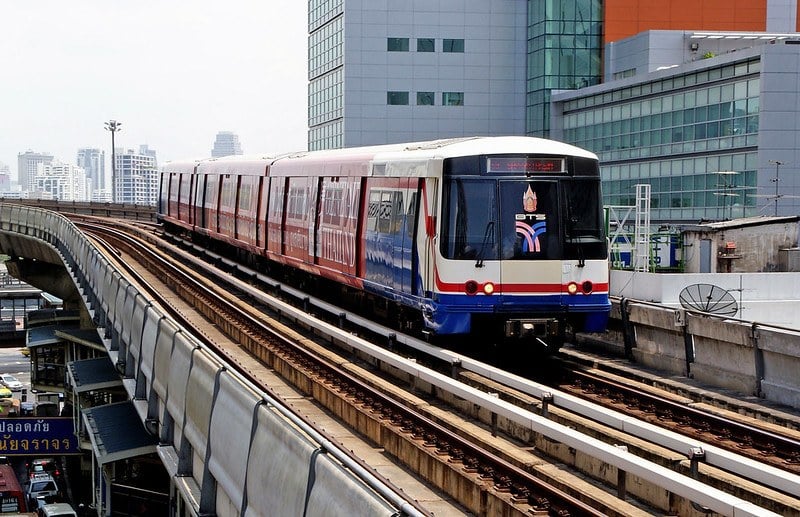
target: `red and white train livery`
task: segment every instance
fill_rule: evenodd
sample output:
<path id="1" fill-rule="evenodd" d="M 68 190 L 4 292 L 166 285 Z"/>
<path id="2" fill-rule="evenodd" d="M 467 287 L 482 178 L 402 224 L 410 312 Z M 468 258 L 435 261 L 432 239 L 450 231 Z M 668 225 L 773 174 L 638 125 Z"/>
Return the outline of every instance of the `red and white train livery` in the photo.
<path id="1" fill-rule="evenodd" d="M 594 154 L 563 143 L 528 137 L 477 137 L 247 158 L 237 157 L 168 164 L 162 170 L 159 215 L 165 225 L 234 253 L 260 267 L 318 283 L 366 306 L 380 307 L 402 326 L 440 335 L 486 332 L 506 338 L 529 339 L 534 348 L 560 346 L 567 325 L 578 331 L 604 330 L 609 315 L 607 242 L 604 229 L 598 161 Z"/>

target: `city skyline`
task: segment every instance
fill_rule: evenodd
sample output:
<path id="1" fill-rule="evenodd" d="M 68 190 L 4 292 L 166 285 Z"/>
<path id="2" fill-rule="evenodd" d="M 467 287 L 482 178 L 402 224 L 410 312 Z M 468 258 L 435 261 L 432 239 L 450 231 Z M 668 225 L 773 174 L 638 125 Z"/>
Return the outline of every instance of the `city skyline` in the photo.
<path id="1" fill-rule="evenodd" d="M 17 156 L 29 150 L 48 154 L 72 164 L 79 148 L 102 148 L 110 169 L 111 141 L 102 124 L 111 118 L 123 122 L 123 130 L 116 135 L 116 147 L 130 147 L 145 143 L 159 151 L 160 161 L 210 156 L 209 144 L 222 126 L 238 133 L 243 146 L 252 152 L 281 152 L 307 148 L 307 3 L 285 0 L 263 3 L 252 0 L 235 0 L 224 5 L 204 0 L 185 6 L 148 0 L 131 4 L 99 4 L 81 0 L 67 4 L 52 0 L 30 4 L 9 4 L 0 20 L 0 29 L 6 42 L 0 50 L 0 59 L 8 72 L 0 85 L 4 123 L 0 136 L 0 161 L 10 167 L 12 179 L 17 180 Z M 21 73 L 35 68 L 36 73 Z"/>

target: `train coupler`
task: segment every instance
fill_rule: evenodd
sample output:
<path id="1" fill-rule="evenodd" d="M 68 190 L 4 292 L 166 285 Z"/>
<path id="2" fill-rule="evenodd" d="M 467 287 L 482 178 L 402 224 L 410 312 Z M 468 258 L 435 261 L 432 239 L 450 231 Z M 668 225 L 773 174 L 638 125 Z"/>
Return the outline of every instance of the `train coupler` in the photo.
<path id="1" fill-rule="evenodd" d="M 540 318 L 538 319 L 514 319 L 506 321 L 504 329 L 506 337 L 523 339 L 528 338 L 549 338 L 559 336 L 559 320 L 550 318 Z"/>

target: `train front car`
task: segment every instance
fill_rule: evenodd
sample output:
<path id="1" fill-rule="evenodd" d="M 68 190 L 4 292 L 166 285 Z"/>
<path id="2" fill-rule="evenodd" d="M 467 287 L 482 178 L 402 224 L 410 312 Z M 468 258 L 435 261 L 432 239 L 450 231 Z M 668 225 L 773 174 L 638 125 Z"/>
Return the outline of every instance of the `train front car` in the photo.
<path id="1" fill-rule="evenodd" d="M 468 146 L 478 154 L 445 157 L 442 164 L 441 201 L 435 274 L 435 291 L 424 313 L 427 325 L 439 334 L 462 334 L 501 336 L 503 343 L 519 343 L 532 352 L 553 352 L 561 346 L 568 330 L 592 332 L 605 330 L 610 308 L 608 293 L 608 260 L 597 157 L 591 153 L 562 143 L 540 139 L 509 137 L 477 140 Z"/>

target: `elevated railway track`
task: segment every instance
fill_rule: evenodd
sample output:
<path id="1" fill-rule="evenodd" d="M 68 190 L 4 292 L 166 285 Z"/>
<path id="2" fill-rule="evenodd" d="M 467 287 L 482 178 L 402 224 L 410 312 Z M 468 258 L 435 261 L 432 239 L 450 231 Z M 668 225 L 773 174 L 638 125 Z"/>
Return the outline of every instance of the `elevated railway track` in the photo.
<path id="1" fill-rule="evenodd" d="M 360 319 L 299 292 L 293 296 L 314 313 L 328 312 L 334 315 L 327 323 L 251 285 L 260 283 L 269 293 L 293 291 L 221 257 L 209 255 L 211 261 L 225 266 L 224 273 L 183 251 L 174 251 L 185 273 L 200 273 L 206 290 L 220 289 L 227 300 L 238 304 L 234 309 L 215 309 L 195 288 L 179 287 L 208 316 L 217 318 L 215 326 L 234 336 L 234 342 L 287 378 L 296 381 L 302 392 L 318 396 L 329 410 L 341 412 L 343 422 L 409 465 L 425 465 L 420 475 L 430 474 L 430 482 L 454 493 L 478 494 L 457 501 L 473 513 L 495 513 L 502 501 L 507 512 L 539 512 L 563 514 L 606 513 L 620 516 L 664 512 L 684 514 L 713 512 L 725 515 L 800 515 L 793 453 L 784 453 L 795 438 L 792 432 L 772 429 L 760 438 L 744 438 L 732 448 L 752 455 L 723 453 L 692 432 L 660 431 L 653 421 L 667 420 L 663 409 L 644 410 L 654 402 L 638 403 L 643 397 L 633 393 L 624 399 L 614 387 L 603 388 L 598 380 L 562 383 L 563 392 L 552 384 L 543 385 L 447 350 L 443 350 L 365 322 L 362 335 L 383 336 L 378 345 L 356 336 L 350 326 Z M 307 356 L 282 348 L 259 352 L 263 341 L 251 320 L 241 328 L 233 323 L 244 312 L 260 324 L 272 317 L 275 328 L 285 328 L 316 357 L 327 357 L 333 364 L 333 371 L 359 372 L 360 380 L 351 385 L 315 366 L 308 371 L 296 370 L 294 364 L 312 364 Z M 94 227 L 118 263 L 146 262 L 143 249 L 125 252 L 127 238 Z M 363 387 L 404 400 L 434 425 L 429 430 L 413 423 L 405 414 Z M 152 225 L 136 223 L 136 232 L 162 253 L 167 247 L 152 231 Z M 427 352 L 417 357 L 396 356 L 384 346 L 387 342 Z M 447 485 L 454 469 L 474 487 L 470 490 Z M 543 481 L 553 484 L 564 500 L 542 494 L 538 486 Z M 605 398 L 605 409 L 580 401 L 588 396 Z M 451 442 L 436 432 L 437 427 L 469 443 Z M 488 452 L 499 461 L 495 464 L 473 452 L 471 446 Z M 732 442 L 738 431 L 719 430 L 717 434 Z M 411 458 L 409 450 L 427 455 L 426 463 Z M 686 417 L 675 417 L 678 427 L 689 427 Z M 399 438 L 386 438 L 391 427 L 397 428 Z M 698 427 L 721 429 L 719 421 Z M 271 305 L 268 316 L 254 310 Z M 575 473 L 559 477 L 552 473 L 569 470 Z M 748 427 L 761 428 L 759 422 L 747 421 Z M 714 463 L 724 455 L 728 464 Z M 233 271 L 249 281 L 235 279 Z M 251 365 L 240 359 L 232 364 Z M 435 459 L 444 460 L 434 469 Z"/>
<path id="2" fill-rule="evenodd" d="M 412 438 L 420 440 L 429 447 L 433 447 L 439 456 L 446 457 L 449 463 L 454 462 L 454 457 L 447 452 L 455 449 L 455 456 L 456 460 L 472 466 L 483 480 L 491 479 L 495 489 L 510 492 L 512 500 L 521 500 L 526 499 L 530 502 L 543 500 L 542 496 L 531 496 L 531 490 L 514 481 L 514 477 L 503 471 L 496 466 L 490 465 L 486 460 L 476 461 L 475 456 L 464 458 L 464 450 L 469 450 L 463 446 L 455 446 L 438 434 L 432 431 L 426 431 L 421 427 L 412 425 L 409 421 L 405 420 L 396 413 L 389 409 L 390 404 L 378 400 L 374 394 L 369 393 L 365 394 L 359 388 L 344 388 L 344 392 L 352 394 L 352 403 L 358 405 L 366 405 L 371 413 L 381 415 L 380 418 L 400 425 L 412 434 Z M 703 443 L 690 440 L 692 434 L 687 432 L 683 437 L 674 438 L 678 441 L 671 446 L 675 453 L 659 460 L 648 454 L 644 455 L 648 460 L 674 469 L 675 458 L 674 454 L 678 454 L 685 459 L 678 462 L 683 466 L 677 470 L 690 478 L 684 487 L 670 486 L 671 492 L 680 493 L 684 491 L 688 494 L 692 493 L 691 485 L 696 481 L 691 476 L 697 477 L 698 464 L 702 459 L 703 463 L 702 469 L 706 469 L 708 464 L 713 462 L 713 452 L 708 453 L 705 451 L 715 451 L 714 447 Z M 647 479 L 648 476 L 653 476 L 659 469 L 658 465 L 648 465 L 644 467 L 634 462 L 635 467 L 626 462 L 624 451 L 617 456 L 613 450 L 608 458 L 602 446 L 598 446 L 592 453 L 601 458 L 603 462 L 619 465 L 617 478 L 611 477 L 612 481 L 609 485 L 612 492 L 615 488 L 617 492 L 612 499 L 621 496 L 623 500 L 627 497 L 638 496 L 633 498 L 643 497 L 634 490 L 628 492 L 625 488 L 625 482 L 619 478 L 619 472 L 623 472 Z M 753 500 L 768 506 L 772 506 L 781 513 L 792 513 L 797 504 L 790 492 L 796 489 L 794 484 L 797 480 L 790 475 L 787 482 L 782 485 L 779 480 L 781 473 L 772 473 L 772 478 L 768 477 L 760 481 L 768 486 L 774 484 L 788 491 L 790 495 L 782 496 L 780 490 L 773 492 L 767 489 L 765 494 L 759 494 L 757 489 L 749 497 Z M 499 428 L 502 435 L 519 436 L 520 430 L 514 418 L 503 415 L 503 410 L 498 407 L 494 407 L 490 404 L 474 411 L 457 410 L 456 412 L 466 413 L 468 417 L 484 421 L 483 425 L 490 429 L 491 433 L 496 435 Z M 395 385 L 401 382 L 411 387 L 413 391 L 433 394 L 438 401 L 445 400 L 454 396 L 461 396 L 465 393 L 451 387 L 446 388 L 436 382 L 431 382 L 432 378 L 437 376 L 433 373 L 414 376 L 405 373 L 400 376 L 400 382 L 397 378 L 388 380 Z M 565 396 L 559 393 L 553 400 L 553 388 L 549 387 L 551 393 L 542 393 L 538 401 L 533 402 L 537 407 L 535 416 L 540 416 L 542 412 L 555 411 Z M 498 387 L 493 385 L 499 379 L 503 379 L 502 389 L 510 390 L 515 381 L 515 376 L 496 371 L 491 382 L 488 377 L 484 377 L 476 384 L 482 384 L 481 390 L 483 394 Z M 471 381 L 475 383 L 476 376 L 469 374 L 471 359 L 453 354 L 449 364 L 456 365 L 453 371 L 460 377 L 471 377 Z M 326 333 L 325 324 L 320 328 L 315 328 L 305 317 L 298 320 L 291 320 L 296 323 L 301 322 L 303 327 L 307 327 L 314 334 L 323 336 L 322 343 L 340 341 L 336 337 Z M 377 356 L 366 356 L 361 358 L 368 364 L 377 365 L 379 370 L 383 369 L 382 375 L 386 375 L 386 371 L 392 371 L 396 366 L 384 366 L 393 362 Z M 742 472 L 741 477 L 744 481 L 732 481 L 730 486 L 739 486 L 747 483 L 749 478 L 758 480 L 758 474 L 748 477 L 748 466 L 734 466 L 734 471 L 738 470 Z M 536 434 L 541 433 L 548 439 L 547 432 L 542 432 L 542 428 L 534 424 L 525 431 L 528 435 L 525 441 L 537 443 Z M 592 434 L 598 431 L 592 430 L 584 437 L 558 436 L 559 440 L 567 442 L 572 439 L 591 443 L 594 438 Z M 364 354 L 363 350 L 357 351 L 350 347 L 346 339 L 339 343 L 346 348 L 345 358 L 340 360 L 350 361 L 354 354 Z M 755 471 L 763 471 L 763 463 L 754 460 L 755 465 L 753 469 L 753 463 L 744 459 L 732 461 L 736 464 L 748 465 Z M 517 454 L 506 455 L 505 460 L 524 468 L 526 461 Z M 706 509 L 713 508 L 693 501 L 690 495 L 686 499 L 687 508 L 694 503 L 697 507 Z M 592 410 L 578 409 L 573 409 L 579 418 L 592 414 Z M 287 309 L 277 311 L 284 320 L 290 317 L 291 310 Z M 605 512 L 612 511 L 607 507 L 603 508 L 597 499 L 588 503 L 600 508 Z M 493 369 L 489 366 L 476 363 L 475 371 L 483 370 L 488 371 Z M 417 360 L 420 364 L 432 361 L 430 357 L 419 356 Z M 294 297 L 302 300 L 308 309 L 309 297 L 300 295 Z M 505 448 L 494 444 L 485 445 L 488 449 L 501 450 Z M 226 282 L 225 277 L 230 275 L 224 274 L 219 279 L 214 281 L 215 284 L 222 284 Z M 703 456 L 685 456 L 693 449 L 697 455 L 699 450 L 703 451 Z M 524 396 L 522 400 L 513 402 L 516 406 L 530 404 L 530 400 L 524 403 Z M 612 433 L 608 437 L 600 439 L 608 441 L 620 439 Z M 653 439 L 653 443 L 660 447 L 664 445 L 658 441 L 663 440 L 665 444 L 668 439 Z M 245 271 L 244 276 L 252 279 L 259 275 Z M 235 299 L 243 298 L 247 299 L 247 295 L 242 292 L 237 292 Z M 270 291 L 291 291 L 285 287 L 277 290 L 273 283 Z M 731 492 L 739 494 L 743 493 L 740 488 L 728 488 Z M 227 311 L 222 320 L 226 322 L 231 321 L 231 316 Z M 338 309 L 334 309 L 332 314 L 337 314 L 341 319 L 343 312 Z M 619 430 L 628 431 L 636 427 L 628 425 L 626 430 L 620 424 Z M 393 336 L 403 342 L 413 338 Z M 517 443 L 515 446 L 521 450 L 525 450 L 525 445 Z M 608 420 L 594 416 L 593 418 L 601 423 Z M 618 499 L 612 504 L 617 508 L 622 502 Z M 636 415 L 638 410 L 632 408 L 628 414 Z M 708 491 L 710 485 L 706 484 L 700 491 Z M 433 361 L 441 365 L 445 363 L 439 358 Z M 205 301 L 199 304 L 204 307 L 209 307 L 209 303 Z M 788 470 L 792 470 L 791 462 L 784 465 Z M 376 335 L 382 334 L 372 329 L 369 334 Z M 674 474 L 663 473 L 665 478 L 671 478 Z M 536 386 L 533 382 L 522 380 L 530 386 Z M 208 309 L 205 311 L 215 314 L 221 312 Z M 419 348 L 425 348 L 425 343 L 417 343 Z M 459 428 L 458 424 L 449 423 L 452 428 Z M 296 377 L 298 373 L 289 373 L 288 377 Z M 627 420 L 631 416 L 620 416 L 622 420 Z M 448 351 L 439 351 L 440 354 L 452 354 Z M 529 387 L 525 389 L 530 393 L 536 392 Z M 645 504 L 660 504 L 648 500 Z M 228 263 L 225 269 L 230 270 L 232 266 Z M 214 258 L 213 262 L 220 263 L 219 258 Z M 248 305 L 253 303 L 253 299 L 244 303 Z M 354 319 L 350 314 L 345 319 L 349 320 Z M 577 447 L 584 450 L 585 443 Z M 366 431 L 358 429 L 361 433 L 370 434 Z M 568 423 L 569 427 L 574 427 L 575 423 Z M 321 312 L 319 307 L 315 307 L 316 312 Z M 381 339 L 381 344 L 385 343 L 387 339 Z M 547 447 L 536 447 L 546 451 Z M 570 489 L 576 493 L 582 490 Z M 559 458 L 559 453 L 555 453 L 554 457 Z M 224 289 L 229 290 L 234 288 L 229 286 Z M 676 485 L 681 485 L 682 481 L 680 479 Z M 199 269 L 200 266 L 196 266 L 191 269 Z M 409 463 L 418 463 L 417 459 Z M 384 329 L 385 334 L 389 334 L 388 330 Z M 458 402 L 453 405 L 458 409 Z M 728 513 L 723 509 L 720 513 Z M 230 324 L 219 322 L 220 325 Z M 732 464 L 725 465 L 730 468 Z M 656 486 L 661 481 L 656 481 Z M 205 275 L 211 275 L 208 271 Z M 263 297 L 260 304 L 263 305 Z M 336 384 L 342 384 L 341 380 Z M 654 476 L 658 479 L 658 473 Z M 724 499 L 724 495 L 718 494 Z M 271 355 L 266 353 L 267 358 Z M 432 483 L 437 481 L 433 478 Z M 259 355 L 256 349 L 255 354 Z M 553 402 L 558 399 L 558 403 Z M 480 413 L 484 413 L 483 418 Z"/>

